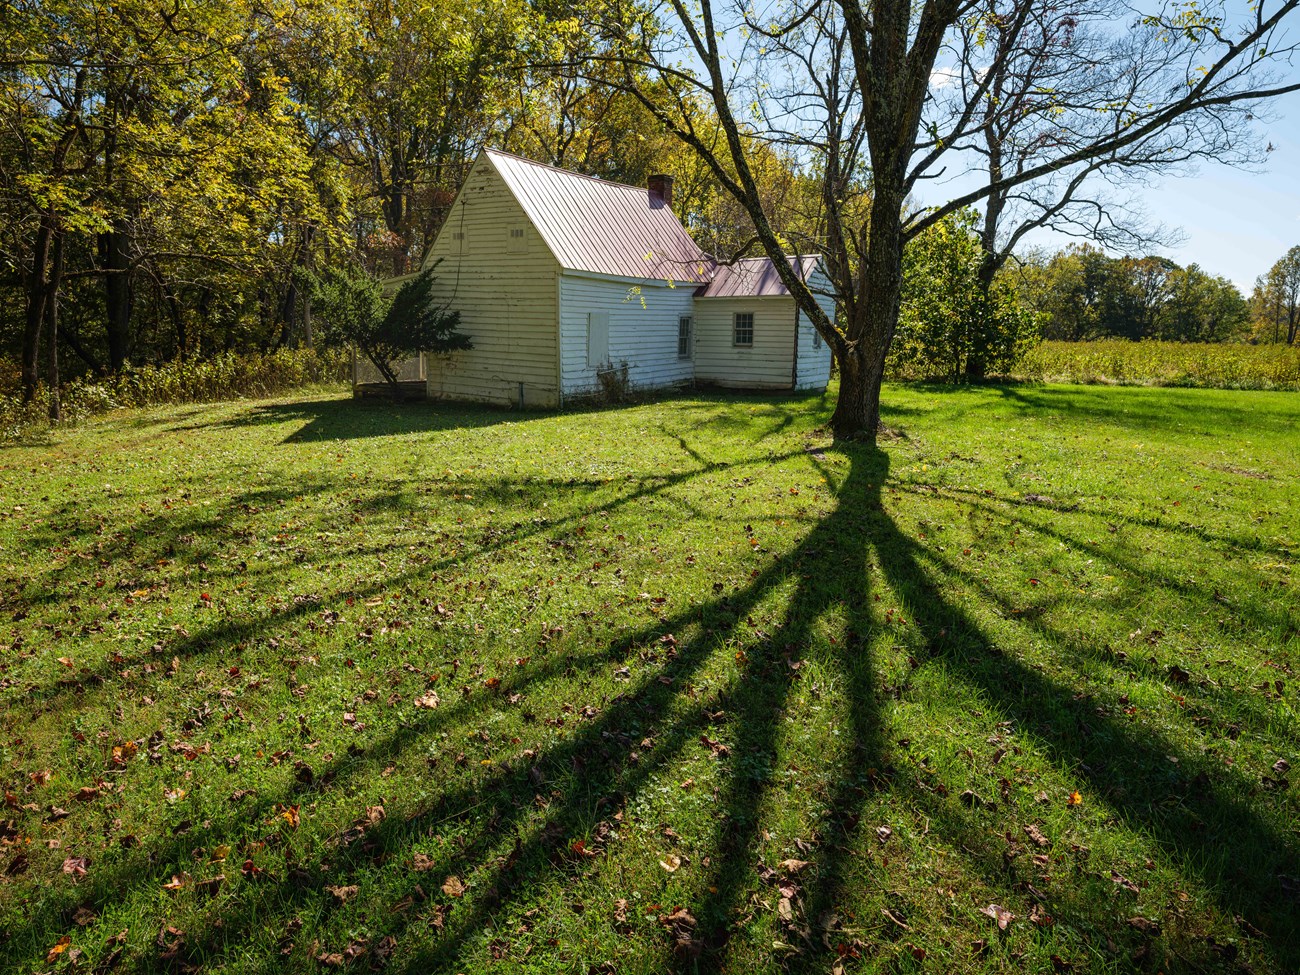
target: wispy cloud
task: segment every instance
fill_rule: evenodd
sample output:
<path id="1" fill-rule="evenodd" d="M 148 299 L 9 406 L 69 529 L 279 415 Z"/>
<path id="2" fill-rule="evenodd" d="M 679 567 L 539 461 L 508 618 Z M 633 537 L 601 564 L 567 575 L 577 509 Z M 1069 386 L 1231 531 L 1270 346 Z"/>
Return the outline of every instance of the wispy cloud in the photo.
<path id="1" fill-rule="evenodd" d="M 957 84 L 960 79 L 961 74 L 959 66 L 944 66 L 935 68 L 930 72 L 929 83 L 932 88 L 944 88 Z"/>

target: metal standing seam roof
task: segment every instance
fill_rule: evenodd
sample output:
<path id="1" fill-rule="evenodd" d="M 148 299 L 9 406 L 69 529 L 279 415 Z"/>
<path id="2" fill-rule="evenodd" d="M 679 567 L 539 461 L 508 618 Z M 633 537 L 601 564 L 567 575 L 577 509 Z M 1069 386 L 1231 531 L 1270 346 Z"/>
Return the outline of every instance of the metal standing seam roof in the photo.
<path id="1" fill-rule="evenodd" d="M 648 189 L 610 182 L 564 170 L 496 150 L 484 150 L 488 158 L 564 269 L 642 279 L 655 279 L 693 285 L 709 283 L 713 270 L 712 260 L 702 252 L 667 205 Z"/>
<path id="2" fill-rule="evenodd" d="M 742 259 L 730 265 L 717 265 L 709 283 L 697 289 L 694 297 L 701 298 L 756 297 L 776 297 L 789 295 L 789 290 L 781 280 L 774 263 L 769 257 Z M 787 257 L 800 278 L 806 282 L 820 260 L 820 255 L 799 255 Z"/>

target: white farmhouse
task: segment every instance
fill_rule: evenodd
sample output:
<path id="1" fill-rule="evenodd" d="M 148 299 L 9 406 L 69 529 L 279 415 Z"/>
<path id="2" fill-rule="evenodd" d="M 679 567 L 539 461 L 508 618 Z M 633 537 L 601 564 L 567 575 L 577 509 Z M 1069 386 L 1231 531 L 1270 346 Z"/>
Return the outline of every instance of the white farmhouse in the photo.
<path id="1" fill-rule="evenodd" d="M 473 341 L 473 349 L 445 355 L 426 355 L 406 365 L 402 379 L 424 380 L 429 398 L 534 406 L 557 406 L 615 383 L 642 390 L 698 383 L 742 389 L 821 390 L 828 382 L 832 354 L 810 322 L 801 314 L 768 258 L 718 265 L 700 250 L 671 210 L 671 177 L 651 177 L 648 187 L 626 186 L 581 175 L 488 149 L 476 161 L 430 251 L 425 267 L 435 267 L 434 297 L 461 314 L 461 329 Z M 833 317 L 833 290 L 816 255 L 789 258 Z"/>

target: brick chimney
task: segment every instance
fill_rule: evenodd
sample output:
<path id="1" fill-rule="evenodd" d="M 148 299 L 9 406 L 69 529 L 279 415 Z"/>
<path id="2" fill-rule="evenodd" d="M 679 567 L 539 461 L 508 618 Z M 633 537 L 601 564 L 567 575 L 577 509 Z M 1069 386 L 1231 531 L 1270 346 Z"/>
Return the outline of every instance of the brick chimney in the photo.
<path id="1" fill-rule="evenodd" d="M 674 178 L 670 175 L 662 174 L 649 175 L 647 182 L 650 195 L 652 208 L 666 207 L 671 209 L 672 203 Z"/>

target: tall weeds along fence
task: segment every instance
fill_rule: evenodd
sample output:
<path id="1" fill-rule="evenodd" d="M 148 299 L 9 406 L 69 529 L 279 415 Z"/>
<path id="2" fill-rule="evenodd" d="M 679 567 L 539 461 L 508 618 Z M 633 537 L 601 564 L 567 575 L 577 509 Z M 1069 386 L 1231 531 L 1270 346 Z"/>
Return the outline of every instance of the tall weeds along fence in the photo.
<path id="1" fill-rule="evenodd" d="M 74 424 L 89 417 L 116 409 L 264 397 L 312 386 L 339 386 L 348 380 L 348 359 L 344 354 L 307 349 L 243 355 L 228 353 L 204 359 L 175 362 L 156 367 L 150 366 L 104 379 L 89 378 L 73 381 L 60 389 L 60 401 L 64 424 Z M 23 404 L 19 395 L 11 390 L 0 395 L 0 440 L 12 440 L 48 427 L 49 389 L 41 389 L 35 402 Z"/>

